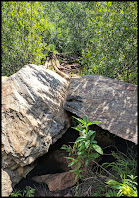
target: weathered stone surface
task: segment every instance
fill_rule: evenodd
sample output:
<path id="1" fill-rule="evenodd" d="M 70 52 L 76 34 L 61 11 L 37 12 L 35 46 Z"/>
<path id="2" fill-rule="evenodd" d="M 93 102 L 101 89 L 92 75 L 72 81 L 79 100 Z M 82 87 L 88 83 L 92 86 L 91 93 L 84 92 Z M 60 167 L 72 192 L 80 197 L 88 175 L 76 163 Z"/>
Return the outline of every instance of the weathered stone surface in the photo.
<path id="1" fill-rule="evenodd" d="M 13 178 L 12 184 L 18 183 L 20 179 L 33 168 L 29 166 L 40 156 L 48 152 L 50 145 L 57 141 L 63 134 L 69 126 L 69 119 L 63 107 L 63 105 L 68 88 L 69 82 L 54 72 L 45 68 L 44 66 L 39 66 L 31 64 L 25 66 L 20 70 L 16 73 L 4 80 L 2 84 L 2 166 L 8 173 L 11 179 Z"/>
<path id="2" fill-rule="evenodd" d="M 12 187 L 12 183 L 9 176 L 6 172 L 2 170 L 1 172 L 2 174 L 2 190 L 1 188 L 2 192 L 1 196 L 4 197 L 8 197 L 12 191 L 13 190 Z"/>
<path id="3" fill-rule="evenodd" d="M 4 171 L 8 172 L 6 173 L 10 176 L 11 184 L 12 182 L 12 187 L 14 187 L 18 182 L 19 184 L 19 182 L 22 178 L 26 178 L 27 174 L 37 165 L 36 161 L 26 166 L 21 166 L 19 165 L 15 167 L 18 167 L 13 170 L 9 168 L 5 168 Z"/>
<path id="4" fill-rule="evenodd" d="M 87 75 L 83 77 L 75 79 L 71 79 L 68 95 L 64 107 L 65 109 L 75 114 L 79 117 L 83 117 L 83 112 L 87 115 L 90 121 L 100 121 L 103 123 L 97 124 L 102 128 L 118 136 L 133 142 L 137 145 L 137 86 L 132 84 L 127 83 L 99 75 Z"/>
<path id="5" fill-rule="evenodd" d="M 63 190 L 76 184 L 76 183 L 78 179 L 75 182 L 75 175 L 76 177 L 75 173 L 71 172 L 67 172 L 69 171 L 65 172 L 53 174 L 50 174 L 38 176 L 32 178 L 34 181 L 42 183 L 46 183 L 47 184 L 50 191 Z"/>
<path id="6" fill-rule="evenodd" d="M 2 82 L 3 82 L 7 79 L 9 78 L 6 76 L 2 76 Z"/>

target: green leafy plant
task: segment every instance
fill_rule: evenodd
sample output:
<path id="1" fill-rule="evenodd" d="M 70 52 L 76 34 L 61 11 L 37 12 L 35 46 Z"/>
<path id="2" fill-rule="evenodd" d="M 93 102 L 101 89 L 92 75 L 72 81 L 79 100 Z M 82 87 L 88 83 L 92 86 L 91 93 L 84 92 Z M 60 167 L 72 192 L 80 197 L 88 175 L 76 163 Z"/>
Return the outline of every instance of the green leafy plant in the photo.
<path id="1" fill-rule="evenodd" d="M 61 64 L 62 63 L 62 59 L 58 58 L 59 63 Z"/>
<path id="2" fill-rule="evenodd" d="M 105 195 L 107 197 L 117 197 L 117 194 L 115 190 L 113 190 L 109 189 Z"/>
<path id="3" fill-rule="evenodd" d="M 111 162 L 111 163 L 106 162 L 102 164 L 102 167 L 108 168 L 109 166 L 112 170 L 114 174 L 115 173 L 119 175 L 121 179 L 122 178 L 127 177 L 127 175 L 136 175 L 137 173 L 137 162 L 135 154 L 133 159 L 132 155 L 133 157 L 133 152 L 132 152 L 129 147 L 127 150 L 130 150 L 130 152 L 127 156 L 120 152 L 119 153 L 115 153 L 113 150 L 112 155 L 116 160 L 115 162 Z"/>
<path id="4" fill-rule="evenodd" d="M 22 196 L 21 190 L 19 190 L 15 189 L 13 193 L 11 193 L 11 197 L 15 197 Z"/>
<path id="5" fill-rule="evenodd" d="M 127 196 L 128 197 L 136 197 L 138 196 L 137 191 L 137 182 L 133 181 L 135 180 L 137 176 L 134 177 L 133 175 L 128 175 L 129 179 L 125 178 L 126 179 L 122 179 L 122 182 L 118 182 L 114 180 L 111 179 L 106 182 L 107 185 L 117 190 L 118 190 L 117 195 L 117 197 L 119 197 L 123 195 Z"/>
<path id="6" fill-rule="evenodd" d="M 93 160 L 94 160 L 100 156 L 100 153 L 102 156 L 103 152 L 103 151 L 99 145 L 97 145 L 97 141 L 94 139 L 96 134 L 96 132 L 92 130 L 89 129 L 89 126 L 94 124 L 101 123 L 100 121 L 96 121 L 90 122 L 89 121 L 86 115 L 84 113 L 83 119 L 77 118 L 73 116 L 71 116 L 79 122 L 79 123 L 80 124 L 75 127 L 71 127 L 74 129 L 78 131 L 79 131 L 80 136 L 78 137 L 74 143 L 73 147 L 65 145 L 62 146 L 61 149 L 65 149 L 69 154 L 69 155 L 70 156 L 65 158 L 72 160 L 71 161 L 68 165 L 70 167 L 74 165 L 74 164 L 76 165 L 74 169 L 72 170 L 70 170 L 70 172 L 74 172 L 76 174 L 75 181 L 78 177 L 80 178 L 82 177 L 82 173 L 81 175 L 82 169 L 82 163 L 81 163 L 84 159 L 84 166 L 87 166 L 90 161 Z"/>
<path id="7" fill-rule="evenodd" d="M 54 56 L 57 52 L 56 48 L 55 50 L 55 45 L 53 44 L 49 44 L 45 49 L 45 55 L 47 56 L 51 50 L 52 51 L 53 51 Z"/>
<path id="8" fill-rule="evenodd" d="M 31 188 L 30 186 L 26 186 L 26 188 L 23 193 L 24 196 L 27 197 L 34 197 L 35 189 Z"/>
<path id="9" fill-rule="evenodd" d="M 34 197 L 35 189 L 31 188 L 33 187 L 27 186 L 26 185 L 25 191 L 24 189 L 23 194 L 21 190 L 14 189 L 16 190 L 12 193 L 11 192 L 11 197 L 19 197 L 17 196 L 26 197 Z"/>
<path id="10" fill-rule="evenodd" d="M 123 153 L 119 151 L 117 153 L 113 152 L 112 151 L 112 155 L 116 160 L 115 162 L 111 162 L 111 163 L 106 162 L 101 165 L 100 173 L 101 175 L 104 174 L 103 170 L 104 171 L 109 169 L 110 170 L 106 172 L 109 172 L 112 176 L 113 174 L 114 179 L 110 179 L 104 183 L 108 184 L 104 187 L 101 183 L 101 187 L 97 188 L 97 191 L 92 195 L 96 196 L 117 197 L 123 196 L 132 197 L 137 197 L 137 180 L 136 182 L 137 176 L 132 176 L 137 174 L 137 159 L 136 161 L 137 156 L 136 153 L 133 153 L 133 148 L 131 147 L 130 149 L 128 146 L 127 151 L 128 156 Z M 102 189 L 104 189 L 104 192 L 102 192 Z"/>

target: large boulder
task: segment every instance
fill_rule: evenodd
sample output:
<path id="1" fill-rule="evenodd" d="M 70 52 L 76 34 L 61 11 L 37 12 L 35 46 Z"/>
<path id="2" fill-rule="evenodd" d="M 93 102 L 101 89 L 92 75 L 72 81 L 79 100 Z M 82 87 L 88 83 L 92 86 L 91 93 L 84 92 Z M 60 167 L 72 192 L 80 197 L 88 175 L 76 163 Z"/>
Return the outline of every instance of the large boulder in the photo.
<path id="1" fill-rule="evenodd" d="M 69 82 L 65 79 L 51 70 L 47 69 L 43 66 L 39 66 L 32 64 L 28 64 L 30 65 L 26 65 L 16 73 L 12 75 L 2 82 L 2 168 L 9 176 L 13 187 L 17 183 L 35 166 L 34 161 L 39 157 L 48 152 L 50 145 L 57 141 L 65 132 L 70 126 L 69 119 L 63 107 L 65 97 L 67 93 Z M 4 191 L 3 194 L 7 194 Z"/>
<path id="2" fill-rule="evenodd" d="M 87 115 L 90 121 L 102 121 L 98 125 L 104 129 L 109 131 L 109 132 L 114 134 L 125 139 L 133 142 L 137 145 L 137 86 L 132 84 L 119 81 L 120 80 L 113 79 L 99 75 L 86 75 L 85 77 L 72 79 L 71 80 L 67 97 L 64 107 L 66 110 L 71 112 L 79 117 L 83 117 L 83 112 Z"/>

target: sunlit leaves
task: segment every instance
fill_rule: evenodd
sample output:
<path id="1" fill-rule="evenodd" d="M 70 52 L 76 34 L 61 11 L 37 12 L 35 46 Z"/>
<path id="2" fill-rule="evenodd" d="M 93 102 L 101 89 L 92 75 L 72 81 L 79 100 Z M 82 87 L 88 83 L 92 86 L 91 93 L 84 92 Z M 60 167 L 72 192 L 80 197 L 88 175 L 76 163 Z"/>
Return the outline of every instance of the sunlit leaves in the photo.
<path id="1" fill-rule="evenodd" d="M 39 2 L 24 2 L 16 1 L 18 2 L 13 2 L 9 1 L 11 2 L 2 2 L 2 19 L 3 17 L 2 24 L 2 71 L 3 75 L 10 75 L 15 72 L 19 70 L 24 64 L 30 63 L 41 64 L 41 59 L 43 56 L 43 52 L 44 42 L 42 39 L 42 33 L 47 27 L 47 19 L 40 20 L 42 19 L 41 11 L 41 7 Z M 11 48 L 10 52 L 9 48 Z"/>
<path id="2" fill-rule="evenodd" d="M 129 2 L 90 2 L 91 8 L 87 11 L 91 13 L 88 20 L 91 29 L 92 27 L 94 31 L 93 34 L 93 39 L 90 40 L 92 44 L 86 48 L 82 56 L 82 63 L 85 63 L 85 69 L 92 74 L 101 74 L 109 77 L 116 78 L 118 73 L 120 74 L 122 80 L 133 83 L 137 83 L 137 51 L 137 20 L 136 21 L 137 15 L 137 3 L 133 2 L 127 3 Z M 123 60 L 119 62 L 122 53 L 124 55 Z M 129 66 L 126 67 L 129 69 L 125 69 L 125 64 Z M 132 68 L 135 68 L 133 73 Z M 127 39 L 129 40 L 127 44 Z M 95 10 L 95 12 L 91 10 Z"/>
<path id="3" fill-rule="evenodd" d="M 3 1 L 2 4 L 2 71 L 3 75 L 7 75 L 11 74 L 23 66 L 24 64 L 29 63 L 41 64 L 41 58 L 48 54 L 46 49 L 50 44 L 54 45 L 56 50 L 76 57 L 80 55 L 80 61 L 84 67 L 83 74 L 101 74 L 108 77 L 120 79 L 120 80 L 137 84 L 137 35 L 138 31 L 137 20 L 137 2 L 116 2 L 102 1 L 98 2 L 84 1 L 77 2 L 59 1 L 54 2 L 52 1 L 45 2 L 23 1 Z"/>
<path id="4" fill-rule="evenodd" d="M 95 150 L 96 151 L 100 154 L 104 155 L 103 154 L 103 151 L 99 145 L 95 144 L 92 145 L 92 146 Z"/>

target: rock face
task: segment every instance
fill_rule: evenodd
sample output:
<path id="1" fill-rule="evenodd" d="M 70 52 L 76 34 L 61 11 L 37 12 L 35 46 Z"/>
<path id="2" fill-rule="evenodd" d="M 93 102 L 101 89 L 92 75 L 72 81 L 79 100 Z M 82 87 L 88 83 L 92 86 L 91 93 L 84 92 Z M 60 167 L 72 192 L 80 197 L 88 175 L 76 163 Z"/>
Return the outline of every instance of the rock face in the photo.
<path id="1" fill-rule="evenodd" d="M 9 176 L 6 172 L 2 170 L 1 173 L 2 171 L 2 197 L 8 197 L 9 195 L 12 191 L 12 183 Z"/>
<path id="2" fill-rule="evenodd" d="M 81 78 L 73 78 L 70 82 L 63 78 L 59 75 L 43 66 L 39 66 L 30 64 L 25 66 L 16 73 L 9 77 L 3 77 L 2 80 L 2 157 L 2 196 L 8 196 L 12 192 L 12 188 L 35 167 L 37 158 L 48 152 L 50 145 L 56 142 L 66 131 L 70 127 L 70 122 L 65 109 L 75 114 L 79 117 L 83 117 L 83 113 L 85 113 L 90 121 L 99 121 L 103 122 L 97 125 L 114 134 L 137 144 L 137 86 L 134 85 L 98 75 L 87 75 Z M 63 189 L 76 183 L 74 173 L 68 172 L 68 168 L 65 168 L 65 172 L 53 174 L 39 176 L 38 182 L 44 182 L 48 184 L 50 190 Z M 55 153 L 53 157 L 57 157 L 63 165 L 63 161 L 61 153 Z M 64 161 L 65 165 L 69 163 L 68 161 Z"/>
<path id="3" fill-rule="evenodd" d="M 83 117 L 83 112 L 87 115 L 90 121 L 100 121 L 103 123 L 97 124 L 102 128 L 118 136 L 133 142 L 137 145 L 137 86 L 132 84 L 127 83 L 99 75 L 87 75 L 83 77 L 75 79 L 71 79 L 69 90 L 66 101 L 64 107 L 66 110 L 71 112 L 75 114 L 79 117 Z"/>
<path id="4" fill-rule="evenodd" d="M 7 81 L 5 80 L 9 78 L 6 76 L 2 76 L 2 82 Z"/>
<path id="5" fill-rule="evenodd" d="M 12 183 L 12 187 L 22 179 L 34 166 L 33 162 L 40 156 L 48 152 L 49 147 L 60 138 L 70 125 L 69 123 L 69 119 L 63 107 L 63 105 L 69 84 L 69 82 L 54 72 L 45 68 L 44 66 L 39 66 L 31 64 L 25 66 L 20 70 L 16 73 L 4 80 L 2 84 L 2 166 L 3 170 L 8 174 Z M 4 194 L 7 192 L 3 192 Z"/>

